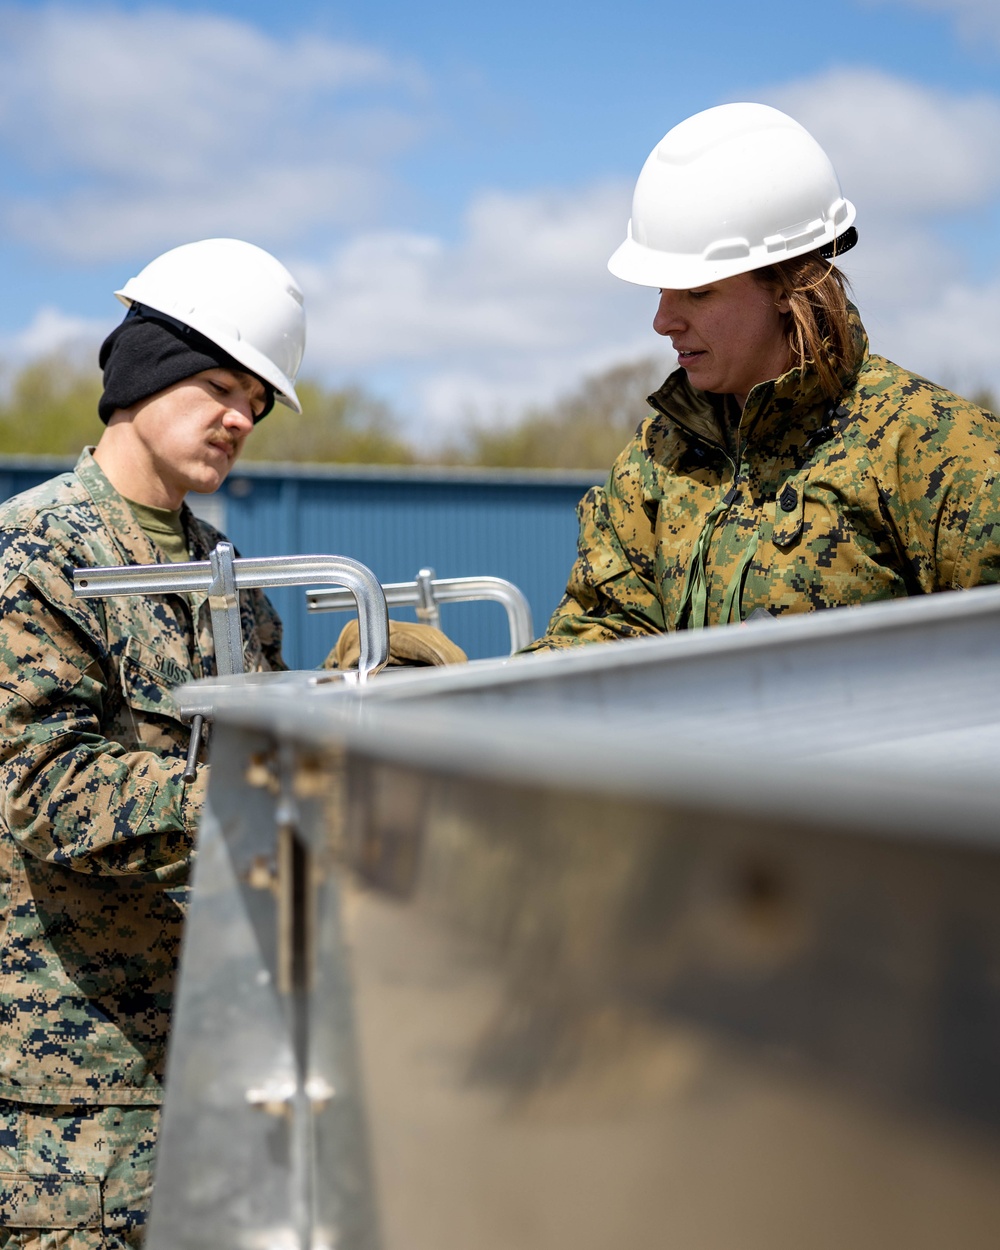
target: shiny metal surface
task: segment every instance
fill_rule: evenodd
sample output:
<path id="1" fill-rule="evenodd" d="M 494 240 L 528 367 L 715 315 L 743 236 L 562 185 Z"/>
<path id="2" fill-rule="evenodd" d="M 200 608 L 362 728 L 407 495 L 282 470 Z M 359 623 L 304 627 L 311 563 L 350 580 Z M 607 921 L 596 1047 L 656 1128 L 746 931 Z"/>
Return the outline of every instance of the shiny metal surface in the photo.
<path id="1" fill-rule="evenodd" d="M 348 557 L 329 555 L 301 555 L 295 556 L 185 562 L 142 566 L 119 566 L 74 570 L 74 594 L 80 597 L 108 597 L 122 595 L 202 591 L 220 598 L 218 627 L 213 607 L 213 629 L 221 656 L 228 656 L 227 663 L 235 663 L 234 644 L 242 657 L 242 648 L 232 639 L 232 622 L 224 615 L 231 604 L 221 578 L 230 568 L 236 589 L 296 586 L 330 581 L 346 587 L 350 605 L 358 608 L 360 640 L 359 679 L 363 681 L 384 666 L 388 657 L 388 622 L 386 604 L 377 579 L 368 567 Z"/>
<path id="2" fill-rule="evenodd" d="M 439 604 L 449 602 L 492 601 L 502 604 L 507 615 L 511 654 L 528 645 L 534 638 L 531 610 L 525 595 L 511 582 L 495 577 L 436 578 L 432 569 L 421 569 L 413 582 L 383 584 L 382 588 L 388 606 L 415 606 L 420 620 L 440 629 Z M 353 606 L 343 592 L 324 590 L 307 591 L 308 611 L 312 613 L 346 610 Z"/>
<path id="3" fill-rule="evenodd" d="M 182 707 L 211 705 L 216 721 L 212 777 L 180 987 L 150 1247 L 335 1246 L 342 1250 L 596 1250 L 615 1245 L 693 1250 L 867 1250 L 995 1247 L 1000 1235 L 1000 934 L 1000 592 L 987 590 L 695 635 L 337 686 L 311 687 L 302 673 L 271 684 L 231 678 L 178 691 Z M 281 919 L 280 846 L 290 827 L 309 853 L 296 923 Z"/>
<path id="4" fill-rule="evenodd" d="M 236 578 L 234 547 L 230 543 L 220 541 L 210 555 L 213 577 L 208 594 L 217 667 L 220 676 L 241 673 L 245 670 L 242 632 Z"/>
<path id="5" fill-rule="evenodd" d="M 415 582 L 417 591 L 417 601 L 415 605 L 415 609 L 418 621 L 439 629 L 441 625 L 439 605 L 434 592 L 435 571 L 428 567 L 422 567 L 418 572 Z"/>

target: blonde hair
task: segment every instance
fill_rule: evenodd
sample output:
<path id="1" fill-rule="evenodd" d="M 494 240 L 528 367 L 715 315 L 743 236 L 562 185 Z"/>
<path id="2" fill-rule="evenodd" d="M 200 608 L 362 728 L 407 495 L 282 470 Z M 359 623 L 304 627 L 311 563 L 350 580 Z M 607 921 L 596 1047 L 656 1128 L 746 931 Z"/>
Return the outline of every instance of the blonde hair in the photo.
<path id="1" fill-rule="evenodd" d="M 849 320 L 847 280 L 833 262 L 813 252 L 753 271 L 759 282 L 787 300 L 789 309 L 786 331 L 792 366 L 800 368 L 811 362 L 827 397 L 834 398 L 843 387 L 844 375 L 853 372 L 859 362 L 858 350 Z"/>

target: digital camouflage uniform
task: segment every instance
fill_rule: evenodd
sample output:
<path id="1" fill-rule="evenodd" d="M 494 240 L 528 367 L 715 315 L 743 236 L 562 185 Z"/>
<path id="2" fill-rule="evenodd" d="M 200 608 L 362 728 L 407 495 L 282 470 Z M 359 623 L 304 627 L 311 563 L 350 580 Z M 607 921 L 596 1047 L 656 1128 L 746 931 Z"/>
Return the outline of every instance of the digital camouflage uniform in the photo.
<path id="1" fill-rule="evenodd" d="M 189 787 L 181 782 L 190 731 L 178 718 L 169 692 L 178 682 L 215 673 L 209 610 L 205 594 L 74 599 L 71 572 L 76 567 L 162 562 L 164 558 L 87 451 L 74 471 L 0 504 L 0 885 L 2 936 L 0 1023 L 0 1246 L 32 1244 L 26 1228 L 51 1230 L 44 1245 L 89 1246 L 138 1244 L 148 1193 L 176 965 L 185 910 L 193 841 L 207 779 L 205 767 Z M 248 670 L 282 667 L 279 622 L 263 593 L 240 594 Z M 192 559 L 206 559 L 221 535 L 183 510 Z"/>
<path id="2" fill-rule="evenodd" d="M 968 402 L 868 351 L 867 339 L 855 313 L 851 314 L 860 367 L 842 378 L 843 389 L 833 402 L 824 396 L 811 365 L 753 388 L 741 417 L 735 399 L 694 390 L 680 368 L 649 401 L 654 410 L 617 460 L 604 487 L 591 488 L 581 502 L 578 554 L 564 596 L 545 633 L 529 650 L 548 649 L 744 620 L 758 608 L 775 615 L 968 587 L 1000 580 L 1000 420 Z"/>

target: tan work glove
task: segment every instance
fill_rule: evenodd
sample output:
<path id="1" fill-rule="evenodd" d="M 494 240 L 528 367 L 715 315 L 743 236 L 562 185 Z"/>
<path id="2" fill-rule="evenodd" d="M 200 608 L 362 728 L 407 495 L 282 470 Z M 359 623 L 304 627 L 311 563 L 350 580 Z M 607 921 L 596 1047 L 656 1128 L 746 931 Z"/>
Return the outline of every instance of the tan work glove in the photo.
<path id="1" fill-rule="evenodd" d="M 441 631 L 429 625 L 397 620 L 389 620 L 389 658 L 386 667 L 409 667 L 436 666 L 467 662 L 467 654 Z M 323 668 L 344 670 L 358 668 L 360 649 L 358 620 L 354 617 L 343 629 L 336 644 L 323 663 Z"/>

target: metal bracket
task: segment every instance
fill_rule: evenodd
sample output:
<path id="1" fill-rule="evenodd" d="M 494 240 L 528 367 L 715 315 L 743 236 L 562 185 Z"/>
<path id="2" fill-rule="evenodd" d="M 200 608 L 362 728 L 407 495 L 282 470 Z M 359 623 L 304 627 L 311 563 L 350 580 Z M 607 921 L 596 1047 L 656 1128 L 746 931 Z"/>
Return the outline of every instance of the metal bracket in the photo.
<path id="1" fill-rule="evenodd" d="M 382 589 L 388 606 L 413 606 L 420 621 L 440 628 L 440 604 L 446 602 L 478 601 L 482 600 L 498 602 L 505 608 L 508 621 L 511 655 L 528 645 L 534 638 L 531 610 L 527 598 L 517 586 L 507 580 L 491 576 L 438 579 L 432 568 L 421 568 L 413 582 L 383 584 Z M 353 606 L 349 596 L 345 591 L 323 589 L 306 591 L 309 613 L 347 610 Z"/>
<path id="2" fill-rule="evenodd" d="M 440 630 L 440 612 L 438 602 L 434 590 L 434 583 L 435 573 L 433 569 L 425 567 L 419 570 L 415 582 L 418 594 L 418 599 L 416 605 L 416 615 L 420 621 Z"/>
<path id="3" fill-rule="evenodd" d="M 331 582 L 345 587 L 346 606 L 358 608 L 360 638 L 359 681 L 363 682 L 384 667 L 388 657 L 388 620 L 385 595 L 374 573 L 361 563 L 344 556 L 318 555 L 234 559 L 231 543 L 219 543 L 209 561 L 75 569 L 73 575 L 74 595 L 80 598 L 207 591 L 209 598 L 219 675 L 243 672 L 243 655 L 237 590 Z"/>
<path id="4" fill-rule="evenodd" d="M 237 674 L 245 671 L 242 630 L 236 581 L 234 550 L 232 544 L 221 540 L 211 553 L 210 560 L 214 577 L 208 593 L 217 668 L 220 674 Z"/>

